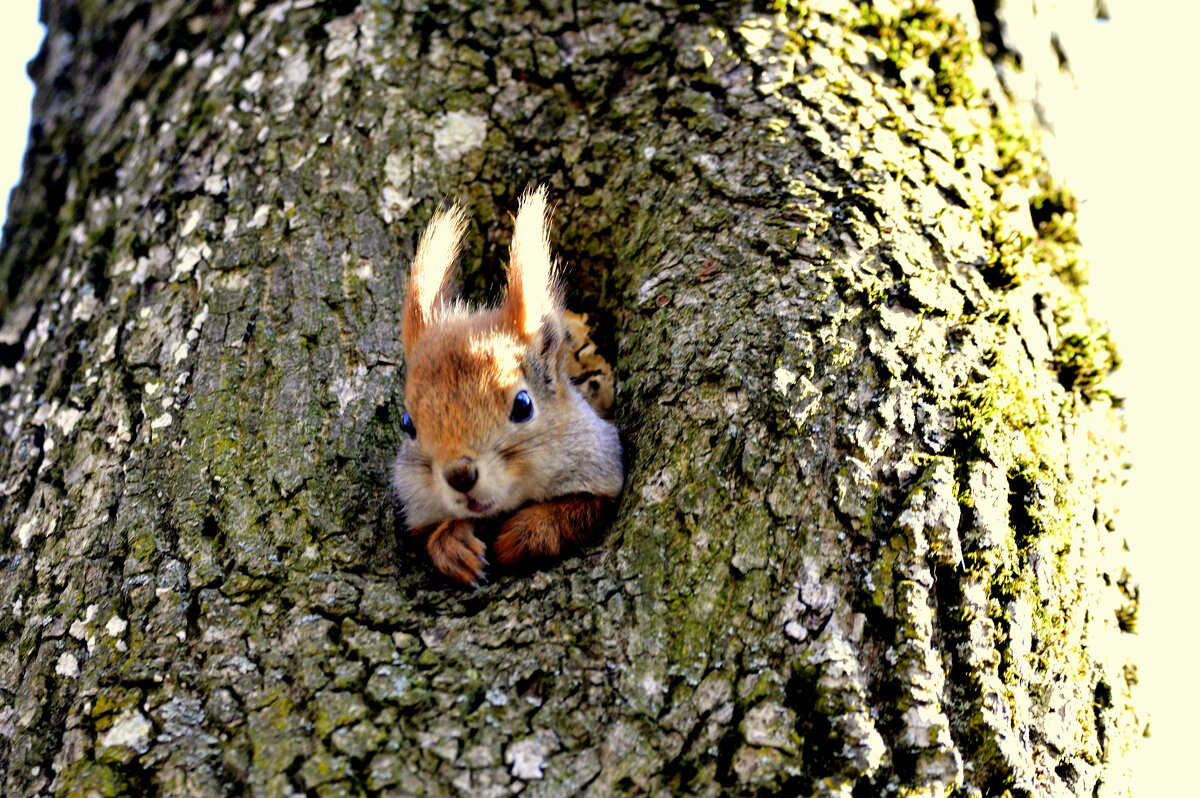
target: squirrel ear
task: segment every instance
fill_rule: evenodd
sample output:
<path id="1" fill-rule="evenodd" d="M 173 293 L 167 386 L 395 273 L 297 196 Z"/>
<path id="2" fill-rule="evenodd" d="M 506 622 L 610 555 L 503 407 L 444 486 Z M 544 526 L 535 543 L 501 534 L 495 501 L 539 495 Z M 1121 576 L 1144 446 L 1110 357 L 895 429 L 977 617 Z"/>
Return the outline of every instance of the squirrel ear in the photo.
<path id="1" fill-rule="evenodd" d="M 409 352 L 441 308 L 450 301 L 455 263 L 459 256 L 467 219 L 464 210 L 455 203 L 448 208 L 439 208 L 420 239 L 409 275 L 402 319 L 403 346 Z"/>
<path id="2" fill-rule="evenodd" d="M 538 186 L 528 190 L 520 200 L 510 252 L 506 298 L 501 309 L 502 322 L 524 340 L 531 340 L 544 326 L 553 329 L 552 340 L 543 341 L 543 347 L 556 344 L 561 336 L 557 335 L 561 310 L 556 277 L 557 266 L 551 255 L 547 229 L 549 221 L 545 187 Z"/>

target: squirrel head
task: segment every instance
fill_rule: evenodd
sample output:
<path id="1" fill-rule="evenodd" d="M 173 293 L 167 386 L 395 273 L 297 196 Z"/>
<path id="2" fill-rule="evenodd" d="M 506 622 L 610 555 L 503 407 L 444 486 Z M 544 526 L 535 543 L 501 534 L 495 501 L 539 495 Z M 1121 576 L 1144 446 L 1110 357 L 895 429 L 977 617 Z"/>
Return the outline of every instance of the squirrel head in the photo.
<path id="1" fill-rule="evenodd" d="M 554 262 L 547 237 L 548 212 L 544 188 L 531 189 L 521 198 L 516 218 L 504 297 L 498 307 L 474 311 L 457 298 L 453 273 L 466 225 L 466 214 L 456 205 L 438 211 L 420 239 L 409 277 L 402 319 L 406 370 L 404 431 L 407 435 L 396 464 L 395 481 L 412 525 L 445 517 L 486 518 L 516 509 L 544 488 L 548 461 L 563 457 L 561 442 L 574 389 L 564 371 L 565 331 Z"/>

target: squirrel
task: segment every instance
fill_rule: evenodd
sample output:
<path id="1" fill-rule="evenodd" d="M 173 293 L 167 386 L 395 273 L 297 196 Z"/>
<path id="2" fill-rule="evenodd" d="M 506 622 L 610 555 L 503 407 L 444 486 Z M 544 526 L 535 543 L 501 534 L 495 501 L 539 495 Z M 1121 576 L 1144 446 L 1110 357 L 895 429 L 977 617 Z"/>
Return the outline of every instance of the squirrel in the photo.
<path id="1" fill-rule="evenodd" d="M 438 210 L 421 237 L 410 269 L 402 316 L 402 337 L 406 366 L 402 428 L 406 436 L 394 464 L 393 480 L 410 532 L 422 538 L 434 568 L 456 582 L 478 588 L 486 579 L 486 548 L 475 532 L 494 522 L 501 524 L 490 549 L 501 565 L 553 557 L 588 540 L 611 512 L 624 483 L 623 453 L 617 429 L 583 399 L 566 370 L 573 346 L 564 321 L 558 264 L 551 253 L 548 235 L 549 216 L 545 188 L 536 186 L 522 195 L 516 216 L 504 297 L 498 307 L 473 310 L 455 296 L 453 274 L 467 223 L 465 211 L 456 204 Z"/>

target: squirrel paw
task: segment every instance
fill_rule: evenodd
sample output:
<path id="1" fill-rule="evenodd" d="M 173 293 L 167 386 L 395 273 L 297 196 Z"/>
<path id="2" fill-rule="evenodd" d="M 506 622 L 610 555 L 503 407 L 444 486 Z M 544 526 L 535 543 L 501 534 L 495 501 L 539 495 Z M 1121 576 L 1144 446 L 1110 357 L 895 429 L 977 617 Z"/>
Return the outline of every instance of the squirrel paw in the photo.
<path id="1" fill-rule="evenodd" d="M 498 563 L 508 565 L 532 557 L 554 557 L 560 553 L 562 535 L 559 524 L 560 518 L 551 504 L 535 504 L 518 511 L 503 524 L 500 532 L 493 542 L 493 550 Z"/>
<path id="2" fill-rule="evenodd" d="M 555 557 L 559 555 L 565 542 L 571 546 L 581 545 L 590 537 L 612 503 L 612 499 L 583 494 L 578 494 L 525 507 L 514 514 L 502 525 L 500 533 L 492 544 L 498 563 L 508 565 L 530 557 Z"/>
<path id="3" fill-rule="evenodd" d="M 438 571 L 461 584 L 477 588 L 487 581 L 485 571 L 487 561 L 484 555 L 486 545 L 475 536 L 473 522 L 463 519 L 448 519 L 433 526 L 426 542 L 426 548 L 431 560 Z"/>

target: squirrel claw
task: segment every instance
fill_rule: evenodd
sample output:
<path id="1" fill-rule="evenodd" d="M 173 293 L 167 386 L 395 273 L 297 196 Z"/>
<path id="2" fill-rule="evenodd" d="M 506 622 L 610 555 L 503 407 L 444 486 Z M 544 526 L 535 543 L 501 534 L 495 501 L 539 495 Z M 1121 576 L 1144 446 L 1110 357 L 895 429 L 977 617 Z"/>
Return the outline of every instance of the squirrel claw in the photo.
<path id="1" fill-rule="evenodd" d="M 464 519 L 449 519 L 437 525 L 430 533 L 425 546 L 437 571 L 463 585 L 478 588 L 482 583 L 486 583 L 484 545 L 475 535 L 472 522 Z"/>

